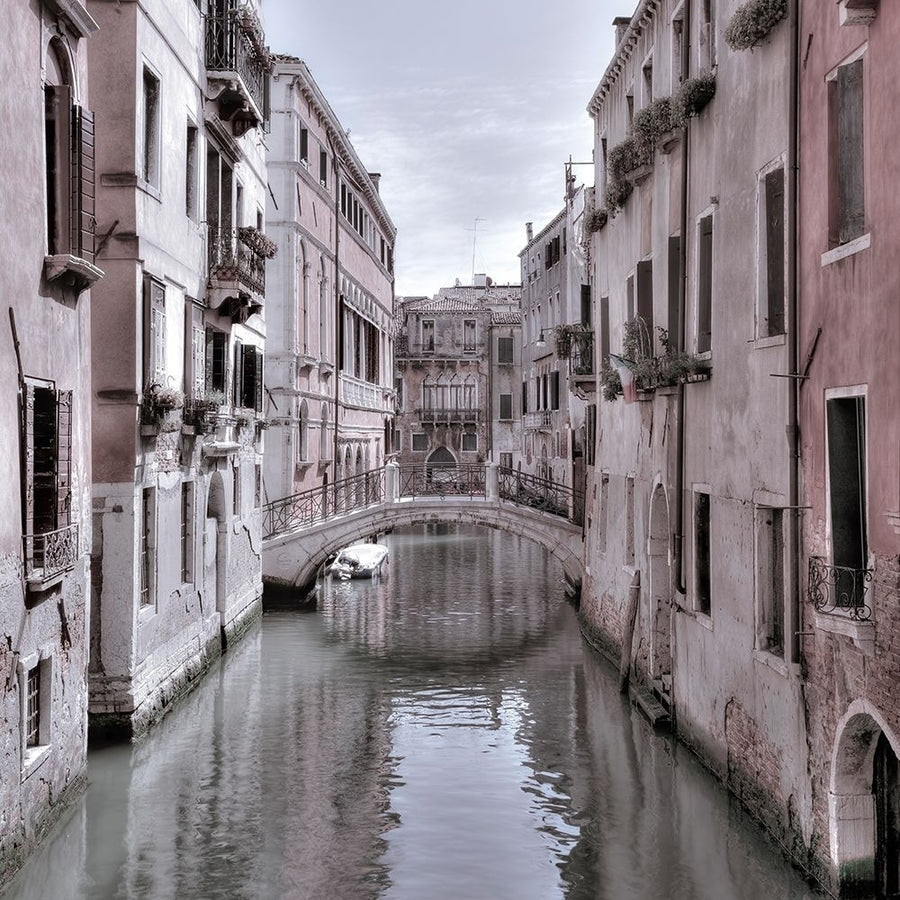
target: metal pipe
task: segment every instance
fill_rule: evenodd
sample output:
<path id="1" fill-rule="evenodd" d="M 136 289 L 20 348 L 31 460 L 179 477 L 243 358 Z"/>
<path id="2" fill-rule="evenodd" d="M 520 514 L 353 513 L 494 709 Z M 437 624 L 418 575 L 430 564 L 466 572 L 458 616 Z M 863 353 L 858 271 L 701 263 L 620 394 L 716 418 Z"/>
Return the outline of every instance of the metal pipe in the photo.
<path id="1" fill-rule="evenodd" d="M 340 230 L 340 187 L 338 157 L 330 131 L 326 134 L 332 154 L 335 196 L 334 203 L 335 240 L 334 259 L 334 285 L 335 307 L 334 334 L 334 423 L 333 446 L 333 481 L 337 480 L 339 440 L 341 357 L 340 341 L 342 337 L 339 262 Z"/>

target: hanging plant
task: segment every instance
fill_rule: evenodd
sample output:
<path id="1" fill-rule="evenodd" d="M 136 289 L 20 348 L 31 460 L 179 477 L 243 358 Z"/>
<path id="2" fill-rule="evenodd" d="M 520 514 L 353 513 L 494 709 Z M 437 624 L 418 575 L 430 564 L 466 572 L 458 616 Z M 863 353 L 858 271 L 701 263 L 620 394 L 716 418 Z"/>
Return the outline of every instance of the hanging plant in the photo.
<path id="1" fill-rule="evenodd" d="M 737 51 L 751 50 L 762 43 L 771 31 L 787 15 L 787 0 L 749 0 L 735 10 L 724 32 L 725 41 L 732 50 Z"/>
<path id="2" fill-rule="evenodd" d="M 605 193 L 605 203 L 609 217 L 614 217 L 617 212 L 621 210 L 632 193 L 633 187 L 630 181 L 625 180 L 620 182 L 612 181 L 608 182 Z"/>
<path id="3" fill-rule="evenodd" d="M 613 147 L 609 152 L 607 159 L 607 171 L 609 179 L 613 181 L 623 181 L 632 172 L 649 161 L 646 152 L 640 147 L 633 137 L 629 137 L 619 144 Z"/>
<path id="4" fill-rule="evenodd" d="M 610 362 L 608 358 L 603 360 L 600 371 L 600 381 L 602 392 L 604 399 L 611 402 L 616 400 L 623 393 L 623 389 L 618 371 Z"/>
<path id="5" fill-rule="evenodd" d="M 674 126 L 673 122 L 671 98 L 667 96 L 655 99 L 635 114 L 632 127 L 634 142 L 638 153 L 642 158 L 652 159 L 655 149 L 661 142 L 663 137 L 671 131 Z"/>
<path id="6" fill-rule="evenodd" d="M 238 228 L 238 235 L 240 240 L 248 247 L 266 259 L 270 259 L 276 256 L 278 249 L 276 242 L 252 226 L 244 226 Z"/>
<path id="7" fill-rule="evenodd" d="M 586 215 L 585 220 L 586 230 L 590 233 L 594 233 L 600 231 L 607 224 L 609 216 L 608 210 L 604 207 L 592 210 Z"/>
<path id="8" fill-rule="evenodd" d="M 677 127 L 684 127 L 690 118 L 697 116 L 715 95 L 716 87 L 715 75 L 707 70 L 683 82 L 678 91 L 672 100 L 672 122 Z"/>

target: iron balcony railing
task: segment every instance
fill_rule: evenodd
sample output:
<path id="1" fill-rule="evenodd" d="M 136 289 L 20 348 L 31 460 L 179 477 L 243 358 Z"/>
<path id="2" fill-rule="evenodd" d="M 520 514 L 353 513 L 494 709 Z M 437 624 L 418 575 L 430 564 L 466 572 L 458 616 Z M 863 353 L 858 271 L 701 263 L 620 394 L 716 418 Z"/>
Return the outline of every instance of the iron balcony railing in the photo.
<path id="1" fill-rule="evenodd" d="M 208 227 L 208 268 L 210 279 L 221 281 L 237 281 L 261 296 L 265 295 L 266 282 L 265 277 L 265 257 L 242 240 L 238 229 L 231 229 Z"/>
<path id="2" fill-rule="evenodd" d="M 575 489 L 566 485 L 503 467 L 499 471 L 499 495 L 501 499 L 506 500 L 566 518 L 579 525 L 583 523 L 584 509 L 584 491 Z"/>
<path id="3" fill-rule="evenodd" d="M 79 550 L 78 527 L 76 523 L 53 531 L 34 535 L 23 536 L 25 563 L 26 580 L 40 580 L 45 581 L 74 567 L 78 559 Z"/>
<path id="4" fill-rule="evenodd" d="M 416 466 L 400 466 L 400 478 L 399 491 L 401 497 L 414 498 L 418 496 L 454 496 L 485 497 L 485 467 L 481 465 L 455 466 L 449 465 L 424 465 Z"/>
<path id="5" fill-rule="evenodd" d="M 874 576 L 874 569 L 860 569 L 834 565 L 819 557 L 809 557 L 808 599 L 818 612 L 844 615 L 859 621 L 868 621 L 871 617 L 872 611 L 868 603 L 868 591 Z"/>
<path id="6" fill-rule="evenodd" d="M 264 507 L 263 526 L 263 537 L 267 538 L 326 520 L 336 515 L 364 508 L 381 502 L 384 498 L 384 468 L 341 479 L 328 485 L 307 490 L 268 504 Z"/>
<path id="7" fill-rule="evenodd" d="M 266 119 L 266 89 L 268 62 L 254 42 L 252 29 L 245 26 L 235 10 L 222 15 L 207 15 L 206 36 L 206 69 L 211 72 L 235 73 L 241 79 L 250 99 L 255 105 L 262 119 Z"/>
<path id="8" fill-rule="evenodd" d="M 570 374 L 576 376 L 594 375 L 593 348 L 593 340 L 594 336 L 592 331 L 585 332 L 574 332 L 570 335 L 569 352 L 569 366 Z"/>
<path id="9" fill-rule="evenodd" d="M 416 414 L 420 421 L 424 423 L 444 424 L 457 423 L 477 423 L 480 419 L 480 410 L 476 408 L 417 408 Z"/>

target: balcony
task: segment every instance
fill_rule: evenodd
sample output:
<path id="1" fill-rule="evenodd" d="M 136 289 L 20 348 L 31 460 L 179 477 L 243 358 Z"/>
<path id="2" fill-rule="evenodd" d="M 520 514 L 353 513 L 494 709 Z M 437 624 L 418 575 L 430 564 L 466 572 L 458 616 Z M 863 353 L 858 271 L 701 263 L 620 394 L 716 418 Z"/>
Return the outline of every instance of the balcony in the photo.
<path id="1" fill-rule="evenodd" d="M 543 430 L 550 431 L 552 422 L 551 418 L 552 414 L 550 410 L 541 410 L 543 411 L 530 412 L 523 414 L 523 425 L 525 429 L 532 430 Z"/>
<path id="2" fill-rule="evenodd" d="M 874 576 L 874 570 L 852 568 L 830 564 L 821 557 L 809 557 L 808 598 L 817 612 L 841 615 L 857 621 L 869 621 L 872 611 L 868 603 L 868 591 Z"/>
<path id="3" fill-rule="evenodd" d="M 261 311 L 266 289 L 265 261 L 272 256 L 259 242 L 258 238 L 263 237 L 253 228 L 225 229 L 210 227 L 208 233 L 209 300 L 211 308 L 220 310 L 235 321 L 245 321 L 251 315 Z"/>
<path id="4" fill-rule="evenodd" d="M 476 408 L 418 408 L 415 412 L 418 419 L 424 424 L 465 424 L 478 423 L 480 419 L 480 410 Z"/>
<path id="5" fill-rule="evenodd" d="M 206 21 L 206 66 L 211 98 L 217 101 L 220 118 L 232 125 L 233 132 L 238 136 L 268 120 L 268 75 L 271 65 L 271 60 L 259 20 L 252 11 L 234 8 L 222 15 L 208 15 Z"/>
<path id="6" fill-rule="evenodd" d="M 569 389 L 582 400 L 592 400 L 596 390 L 596 381 L 594 367 L 594 332 L 587 330 L 572 331 L 569 335 L 566 347 L 569 364 Z"/>
<path id="7" fill-rule="evenodd" d="M 79 552 L 78 525 L 74 524 L 53 531 L 35 535 L 25 535 L 23 539 L 26 583 L 29 591 L 42 591 L 49 587 L 65 573 L 76 565 Z"/>
<path id="8" fill-rule="evenodd" d="M 385 390 L 378 384 L 367 382 L 344 373 L 340 377 L 340 401 L 345 406 L 381 412 L 391 412 L 393 405 L 393 399 L 385 400 Z"/>

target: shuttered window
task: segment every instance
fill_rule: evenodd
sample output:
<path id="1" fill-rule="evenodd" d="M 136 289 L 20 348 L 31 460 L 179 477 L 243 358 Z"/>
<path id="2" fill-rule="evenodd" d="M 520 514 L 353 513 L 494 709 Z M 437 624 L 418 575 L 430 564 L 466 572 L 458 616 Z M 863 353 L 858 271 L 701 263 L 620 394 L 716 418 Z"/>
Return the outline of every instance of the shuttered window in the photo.
<path id="1" fill-rule="evenodd" d="M 832 555 L 834 565 L 854 569 L 866 569 L 868 556 L 866 494 L 866 421 L 865 398 L 861 396 L 831 398 L 826 402 L 828 454 L 828 478 Z"/>
<path id="2" fill-rule="evenodd" d="M 698 353 L 711 350 L 712 285 L 713 220 L 712 215 L 700 219 L 699 228 L 698 274 L 698 306 L 697 347 Z"/>
<path id="3" fill-rule="evenodd" d="M 235 341 L 235 365 L 234 402 L 236 406 L 258 411 L 262 410 L 263 388 L 263 352 L 257 348 L 250 346 L 245 346 L 239 341 Z"/>
<path id="4" fill-rule="evenodd" d="M 165 359 L 166 337 L 165 302 L 165 285 L 153 276 L 145 276 L 144 285 L 144 358 L 145 380 L 147 385 L 156 384 L 166 386 L 166 368 Z"/>
<path id="5" fill-rule="evenodd" d="M 552 371 L 550 375 L 549 387 L 550 391 L 550 410 L 558 410 L 560 407 L 560 375 L 559 371 Z"/>
<path id="6" fill-rule="evenodd" d="M 652 260 L 646 260 L 638 263 L 636 272 L 637 280 L 637 315 L 642 319 L 643 324 L 639 331 L 641 338 L 641 346 L 645 353 L 650 356 L 654 355 L 654 328 L 653 293 Z"/>
<path id="7" fill-rule="evenodd" d="M 227 365 L 226 367 L 228 337 L 226 333 L 207 326 L 205 336 L 206 340 L 205 353 L 205 385 L 204 394 L 213 391 L 218 391 L 224 394 L 226 389 Z"/>
<path id="8" fill-rule="evenodd" d="M 864 173 L 863 62 L 861 58 L 838 69 L 836 78 L 830 85 L 834 139 L 837 200 L 837 243 L 846 243 L 862 235 L 865 229 Z"/>
<path id="9" fill-rule="evenodd" d="M 766 292 L 765 327 L 761 329 L 762 337 L 785 333 L 784 300 L 785 296 L 784 285 L 785 257 L 784 246 L 785 201 L 784 194 L 784 168 L 779 168 L 766 174 L 764 181 L 765 237 L 765 288 Z"/>
<path id="10" fill-rule="evenodd" d="M 500 337 L 497 344 L 498 364 L 502 364 L 506 365 L 514 363 L 513 346 L 513 338 L 509 337 Z"/>
<path id="11" fill-rule="evenodd" d="M 499 399 L 499 420 L 506 421 L 513 419 L 512 410 L 512 394 L 500 394 Z"/>

